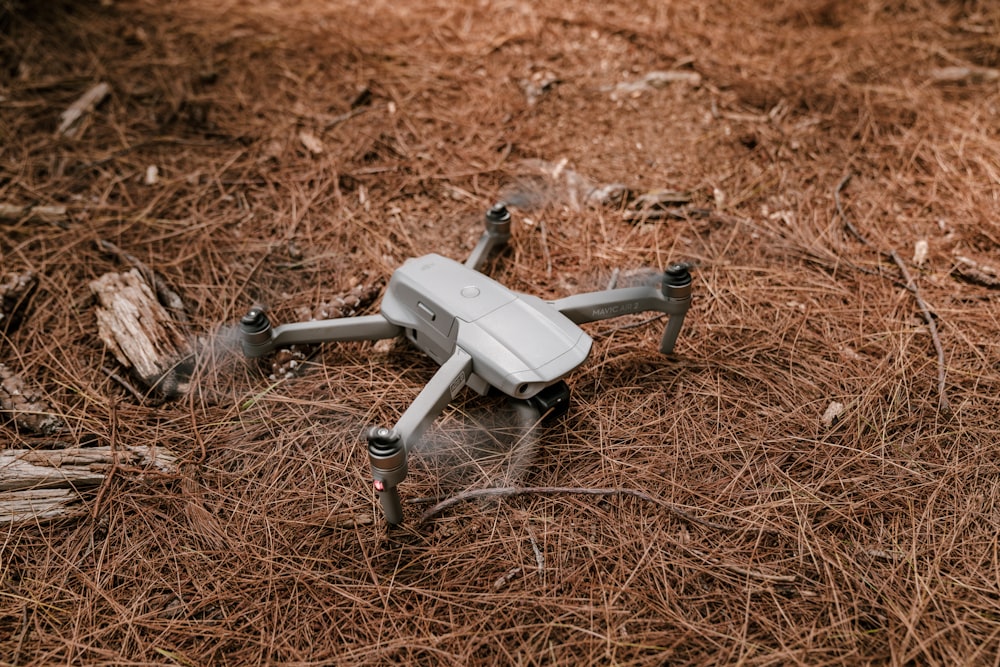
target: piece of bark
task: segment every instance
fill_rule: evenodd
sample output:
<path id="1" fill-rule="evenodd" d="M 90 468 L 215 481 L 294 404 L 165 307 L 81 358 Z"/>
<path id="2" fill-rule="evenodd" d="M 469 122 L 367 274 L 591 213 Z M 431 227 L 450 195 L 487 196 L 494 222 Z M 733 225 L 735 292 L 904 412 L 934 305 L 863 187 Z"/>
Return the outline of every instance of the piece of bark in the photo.
<path id="1" fill-rule="evenodd" d="M 38 284 L 37 275 L 31 271 L 26 271 L 19 273 L 11 273 L 3 275 L 0 279 L 0 332 L 12 332 L 19 324 L 22 319 L 27 305 Z"/>
<path id="2" fill-rule="evenodd" d="M 67 208 L 61 205 L 33 205 L 24 206 L 8 204 L 0 204 L 0 219 L 7 220 L 19 220 L 55 223 L 64 222 L 68 219 Z"/>
<path id="3" fill-rule="evenodd" d="M 629 189 L 622 183 L 599 183 L 567 167 L 568 160 L 564 159 L 554 163 L 538 159 L 526 159 L 518 162 L 517 167 L 521 174 L 516 181 L 501 190 L 501 197 L 507 204 L 530 210 L 553 204 L 565 205 L 576 212 L 586 207 L 617 206 L 630 197 Z"/>
<path id="4" fill-rule="evenodd" d="M 174 473 L 177 469 L 176 458 L 166 449 L 141 446 L 130 446 L 113 450 L 109 447 L 73 448 L 54 450 L 0 450 L 0 524 L 29 520 L 51 519 L 73 514 L 75 505 L 80 499 L 79 491 L 101 485 L 112 466 L 127 467 L 130 473 L 140 468 L 161 473 Z"/>
<path id="5" fill-rule="evenodd" d="M 188 318 L 186 308 L 182 299 L 158 273 L 154 271 L 135 256 L 122 250 L 109 241 L 101 239 L 97 243 L 98 247 L 104 252 L 115 257 L 121 261 L 132 265 L 139 270 L 144 280 L 153 287 L 159 301 L 163 306 L 170 310 L 171 314 L 184 324 L 188 324 Z"/>
<path id="6" fill-rule="evenodd" d="M 156 390 L 162 397 L 170 398 L 187 393 L 193 364 L 190 344 L 178 325 L 157 299 L 150 287 L 136 268 L 127 272 L 105 274 L 89 284 L 99 303 L 96 313 L 100 338 L 120 363 L 131 370 L 134 376 L 148 388 Z"/>
<path id="7" fill-rule="evenodd" d="M 14 491 L 45 488 L 82 488 L 97 486 L 104 480 L 107 469 L 114 464 L 148 468 L 161 472 L 173 472 L 176 467 L 176 458 L 166 449 L 143 446 L 130 446 L 113 451 L 109 446 L 98 447 L 70 448 L 51 450 L 25 449 L 0 450 L 0 491 Z"/>
<path id="8" fill-rule="evenodd" d="M 26 431 L 43 435 L 52 435 L 60 431 L 64 425 L 63 421 L 53 412 L 42 391 L 0 362 L 0 422 L 12 419 L 17 427 Z"/>
<path id="9" fill-rule="evenodd" d="M 111 90 L 110 85 L 104 82 L 100 82 L 86 91 L 82 96 L 61 113 L 61 121 L 56 133 L 71 138 L 75 136 L 80 127 L 80 121 L 90 113 L 107 97 Z"/>

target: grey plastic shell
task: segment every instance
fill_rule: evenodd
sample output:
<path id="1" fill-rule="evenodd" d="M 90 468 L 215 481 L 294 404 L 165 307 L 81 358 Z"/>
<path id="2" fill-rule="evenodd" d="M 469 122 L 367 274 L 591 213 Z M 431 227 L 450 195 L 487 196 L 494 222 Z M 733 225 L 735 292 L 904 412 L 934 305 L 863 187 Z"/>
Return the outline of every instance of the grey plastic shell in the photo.
<path id="1" fill-rule="evenodd" d="M 418 347 L 442 365 L 460 347 L 472 356 L 472 386 L 477 379 L 515 398 L 528 398 L 573 370 L 587 358 L 592 344 L 591 338 L 568 318 L 537 297 L 517 293 L 467 266 L 436 254 L 410 259 L 393 274 L 382 303 L 382 312 L 388 321 L 403 328 L 407 337 Z"/>

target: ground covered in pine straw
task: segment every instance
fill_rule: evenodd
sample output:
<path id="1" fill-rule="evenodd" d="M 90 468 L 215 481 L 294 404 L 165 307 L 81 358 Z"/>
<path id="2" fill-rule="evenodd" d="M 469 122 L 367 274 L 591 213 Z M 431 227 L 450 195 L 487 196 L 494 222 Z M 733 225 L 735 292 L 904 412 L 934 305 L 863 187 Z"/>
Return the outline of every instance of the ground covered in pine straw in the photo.
<path id="1" fill-rule="evenodd" d="M 0 523 L 0 664 L 516 664 L 994 664 L 1000 651 L 1000 223 L 1000 10 L 993 3 L 925 0 L 811 1 L 498 0 L 158 2 L 149 0 L 0 1 L 0 277 L 34 275 L 38 285 L 0 329 L 0 362 L 59 424 L 43 429 L 9 399 L 0 417 L 4 449 L 111 448 L 102 480 L 59 516 Z M 434 251 L 463 260 L 480 234 L 483 211 L 498 199 L 511 204 L 515 238 L 486 270 L 509 287 L 550 299 L 638 280 L 679 260 L 694 266 L 694 301 L 673 357 L 656 353 L 663 321 L 637 316 L 584 326 L 596 341 L 589 360 L 568 378 L 574 402 L 565 418 L 533 428 L 500 399 L 466 393 L 428 432 L 402 485 L 406 523 L 387 530 L 372 495 L 362 428 L 394 422 L 437 367 L 405 342 L 327 344 L 289 361 L 245 362 L 234 343 L 234 323 L 256 302 L 287 323 L 351 302 L 349 312 L 374 313 L 390 272 L 408 257 Z M 99 338 L 91 280 L 142 265 L 182 301 L 170 311 L 193 349 L 189 383 L 158 394 L 133 378 Z M 177 463 L 164 469 L 114 457 L 139 445 L 171 453 Z M 63 112 L 103 82 L 77 119 Z"/>

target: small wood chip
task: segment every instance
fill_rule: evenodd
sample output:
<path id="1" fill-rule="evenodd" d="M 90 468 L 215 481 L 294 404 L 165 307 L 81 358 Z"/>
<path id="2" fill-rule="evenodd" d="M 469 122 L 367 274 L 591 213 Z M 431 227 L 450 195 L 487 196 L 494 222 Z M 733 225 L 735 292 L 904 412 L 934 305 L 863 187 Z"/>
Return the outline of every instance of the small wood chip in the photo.
<path id="1" fill-rule="evenodd" d="M 926 261 L 929 248 L 928 240 L 921 239 L 916 242 L 914 247 L 913 264 L 917 266 L 922 266 Z"/>
<path id="2" fill-rule="evenodd" d="M 7 220 L 21 220 L 35 222 L 57 223 L 67 221 L 67 210 L 65 206 L 55 205 L 22 206 L 9 204 L 0 204 L 0 219 Z"/>
<path id="3" fill-rule="evenodd" d="M 65 110 L 61 114 L 61 121 L 56 133 L 70 138 L 74 137 L 79 130 L 81 121 L 109 95 L 111 89 L 109 84 L 102 82 L 92 87 Z"/>
<path id="4" fill-rule="evenodd" d="M 298 136 L 300 141 L 311 154 L 316 155 L 322 154 L 325 150 L 324 144 L 320 139 L 310 132 L 305 130 L 300 131 Z"/>
<path id="5" fill-rule="evenodd" d="M 832 401 L 821 418 L 821 422 L 825 427 L 830 427 L 836 424 L 845 410 L 844 404 L 836 401 Z"/>

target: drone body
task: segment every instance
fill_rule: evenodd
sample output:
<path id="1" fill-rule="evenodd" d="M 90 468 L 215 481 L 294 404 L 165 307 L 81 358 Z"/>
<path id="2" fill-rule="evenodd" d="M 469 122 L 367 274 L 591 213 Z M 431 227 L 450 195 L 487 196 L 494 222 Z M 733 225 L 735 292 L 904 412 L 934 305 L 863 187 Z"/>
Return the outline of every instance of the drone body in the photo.
<path id="1" fill-rule="evenodd" d="M 452 357 L 457 347 L 469 353 L 474 360 L 472 372 L 464 383 L 483 395 L 491 386 L 512 397 L 527 399 L 562 378 L 582 363 L 589 354 L 592 341 L 586 333 L 551 305 L 533 296 L 515 293 L 483 274 L 442 256 L 430 254 L 407 262 L 393 274 L 381 306 L 382 313 L 389 321 L 403 327 L 407 339 L 441 365 Z"/>
<path id="2" fill-rule="evenodd" d="M 644 311 L 658 311 L 669 315 L 659 350 L 665 354 L 671 353 L 690 303 L 691 277 L 684 265 L 673 265 L 663 275 L 661 284 L 580 294 L 549 302 L 511 290 L 478 271 L 490 253 L 510 239 L 510 215 L 501 204 L 486 212 L 486 231 L 464 265 L 434 253 L 406 261 L 391 277 L 378 315 L 296 323 L 273 327 L 262 309 L 253 308 L 241 320 L 242 348 L 247 357 L 261 357 L 277 348 L 297 343 L 385 339 L 403 335 L 441 366 L 393 428 L 377 427 L 367 431 L 369 457 L 376 491 L 388 523 L 401 523 L 402 511 L 397 486 L 407 475 L 407 453 L 426 428 L 466 386 L 483 395 L 492 387 L 515 399 L 526 400 L 542 414 L 561 414 L 568 406 L 569 390 L 563 378 L 587 359 L 593 341 L 578 324 Z"/>

